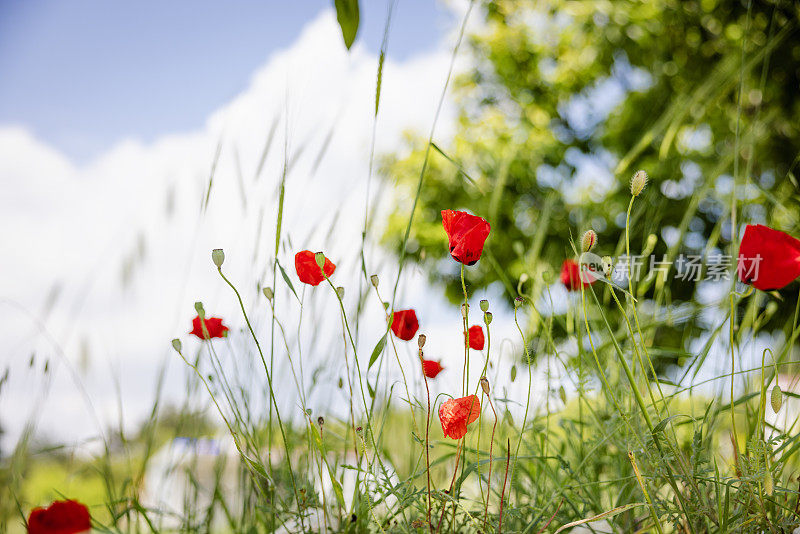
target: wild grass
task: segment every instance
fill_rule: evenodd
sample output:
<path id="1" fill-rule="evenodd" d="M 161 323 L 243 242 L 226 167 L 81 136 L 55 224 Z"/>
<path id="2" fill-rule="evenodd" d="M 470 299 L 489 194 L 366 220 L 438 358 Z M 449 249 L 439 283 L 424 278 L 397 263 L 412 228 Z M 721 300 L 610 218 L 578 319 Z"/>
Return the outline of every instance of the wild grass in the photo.
<path id="1" fill-rule="evenodd" d="M 343 380 L 330 387 L 347 400 L 346 418 L 313 413 L 306 402 L 316 383 L 307 376 L 297 335 L 314 305 L 288 267 L 283 211 L 290 157 L 287 150 L 274 204 L 275 245 L 266 280 L 258 294 L 240 289 L 254 282 L 229 279 L 223 261 L 218 262 L 219 283 L 238 304 L 244 331 L 236 333 L 235 358 L 246 369 L 234 370 L 210 339 L 193 355 L 177 340 L 172 344 L 187 370 L 187 404 L 171 408 L 154 398 L 151 414 L 137 435 L 128 435 L 121 426 L 103 431 L 101 452 L 91 458 L 41 444 L 27 431 L 0 465 L 0 531 L 21 532 L 30 507 L 66 496 L 89 504 L 97 532 L 556 532 L 563 531 L 691 533 L 722 532 L 791 533 L 800 523 L 800 498 L 795 471 L 800 465 L 796 420 L 784 427 L 770 424 L 769 411 L 789 410 L 798 395 L 790 390 L 777 395 L 783 406 L 771 403 L 776 375 L 796 373 L 794 347 L 799 334 L 797 309 L 785 309 L 778 296 L 735 285 L 730 275 L 721 296 L 710 304 L 693 303 L 689 310 L 672 308 L 665 273 L 638 281 L 629 275 L 626 288 L 604 279 L 570 297 L 565 314 L 552 311 L 552 273 L 538 270 L 512 284 L 515 301 L 477 303 L 461 266 L 463 329 L 478 319 L 487 333 L 487 349 L 481 353 L 465 347 L 461 390 L 448 392 L 449 396 L 479 395 L 483 412 L 462 441 L 443 437 L 437 413 L 447 395 L 433 396 L 416 360 L 410 362 L 389 329 L 406 260 L 401 252 L 394 280 L 374 280 L 370 256 L 373 205 L 365 203 L 358 287 L 337 287 L 330 277 L 313 290 L 336 303 L 341 332 L 340 346 L 331 346 L 328 364 L 341 367 Z M 231 439 L 233 465 L 211 461 L 215 475 L 201 480 L 198 459 L 176 463 L 173 475 L 185 481 L 178 509 L 165 510 L 147 501 L 148 475 L 159 452 L 179 437 L 222 437 Z M 655 338 L 658 325 L 680 325 L 685 315 L 697 315 L 709 309 L 709 335 L 682 354 L 670 380 L 658 378 L 651 356 L 659 350 Z M 491 374 L 505 354 L 492 337 L 498 309 L 512 310 L 516 331 L 511 376 Z M 649 243 L 630 243 L 627 230 L 648 215 L 639 198 L 631 194 L 624 242 L 598 244 L 598 249 L 647 255 Z M 437 112 L 427 141 L 401 251 L 413 228 L 417 198 L 423 193 L 429 158 L 447 155 L 435 142 Z M 378 343 L 365 349 L 362 323 L 368 298 L 385 304 L 387 328 L 367 334 Z M 782 321 L 772 345 L 760 351 L 759 364 L 748 358 L 767 319 Z M 276 399 L 276 389 L 294 388 L 295 406 L 290 414 Z M 732 188 L 728 208 L 736 247 L 737 186 Z M 377 72 L 375 120 L 379 109 L 385 38 Z M 698 207 L 694 203 L 679 228 L 681 242 Z M 525 395 L 508 398 L 504 383 L 520 383 Z M 276 383 L 277 367 L 288 368 L 291 382 Z M 213 166 L 202 203 L 207 207 L 214 182 Z M 714 247 L 725 219 L 721 216 L 707 247 Z M 349 306 L 344 292 L 357 292 L 357 305 Z M 577 260 L 583 251 L 565 235 Z M 700 189 L 711 188 L 716 176 L 706 178 Z M 737 142 L 746 142 L 749 133 L 736 131 Z M 455 60 L 469 12 L 452 55 Z M 469 359 L 484 362 L 479 375 Z M 546 378 L 543 383 L 533 379 L 540 370 Z M 737 167 L 734 180 L 742 182 L 742 170 Z M 733 162 L 720 161 L 720 174 Z M 272 144 L 274 125 L 264 148 Z"/>

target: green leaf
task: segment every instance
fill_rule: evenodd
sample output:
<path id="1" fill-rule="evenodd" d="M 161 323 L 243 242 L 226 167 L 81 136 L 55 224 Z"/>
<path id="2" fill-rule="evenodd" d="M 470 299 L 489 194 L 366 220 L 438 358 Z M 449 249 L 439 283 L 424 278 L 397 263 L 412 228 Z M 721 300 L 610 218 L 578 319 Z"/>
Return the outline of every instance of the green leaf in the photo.
<path id="1" fill-rule="evenodd" d="M 386 345 L 388 331 L 381 338 L 378 342 L 373 350 L 369 360 L 368 366 L 368 370 L 370 369 L 383 351 Z"/>
<path id="2" fill-rule="evenodd" d="M 301 302 L 290 279 L 281 264 L 276 259 L 276 262 L 283 278 L 286 283 L 298 301 Z"/>
<path id="3" fill-rule="evenodd" d="M 337 20 L 341 28 L 345 44 L 349 51 L 355 39 L 359 24 L 359 9 L 358 0 L 335 0 L 334 2 L 337 14 Z"/>

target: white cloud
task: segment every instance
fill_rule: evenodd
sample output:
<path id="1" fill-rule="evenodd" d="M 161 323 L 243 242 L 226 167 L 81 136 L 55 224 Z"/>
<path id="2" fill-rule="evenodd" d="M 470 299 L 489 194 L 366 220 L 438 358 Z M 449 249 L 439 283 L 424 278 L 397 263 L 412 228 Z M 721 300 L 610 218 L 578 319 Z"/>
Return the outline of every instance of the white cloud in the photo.
<path id="1" fill-rule="evenodd" d="M 55 346 L 59 346 L 74 369 L 90 362 L 82 378 L 96 411 L 105 422 L 117 419 L 114 375 L 119 378 L 126 423 L 134 423 L 145 414 L 154 397 L 156 374 L 163 361 L 168 359 L 167 397 L 183 399 L 185 367 L 169 347 L 171 338 L 180 336 L 190 357 L 201 345 L 187 337 L 194 301 L 202 299 L 209 314 L 223 316 L 234 330 L 229 342 L 215 344 L 226 362 L 235 357 L 240 367 L 252 366 L 257 356 L 241 329 L 245 326 L 234 297 L 214 271 L 209 255 L 212 248 L 226 249 L 225 272 L 241 289 L 263 344 L 269 345 L 269 315 L 254 286 L 270 271 L 276 216 L 276 193 L 287 144 L 290 159 L 297 158 L 287 180 L 283 230 L 293 247 L 284 247 L 278 256 L 294 280 L 293 253 L 304 248 L 323 249 L 339 264 L 335 279 L 347 288 L 347 305 L 355 306 L 359 265 L 357 257 L 363 218 L 376 75 L 377 57 L 358 46 L 346 53 L 332 12 L 326 12 L 307 26 L 290 48 L 273 54 L 242 93 L 225 106 L 211 113 L 204 129 L 165 136 L 148 145 L 129 139 L 86 165 L 78 166 L 19 127 L 0 126 L 0 220 L 3 226 L 3 276 L 0 280 L 1 333 L 7 344 L 0 365 L 11 367 L 11 384 L 0 404 L 0 420 L 12 432 L 3 445 L 10 446 L 42 389 L 41 370 L 46 358 L 55 370 L 52 387 L 42 407 L 39 430 L 50 436 L 73 442 L 98 433 Z M 446 39 L 440 48 L 402 62 L 386 60 L 376 145 L 378 153 L 398 148 L 402 130 L 429 131 L 448 68 L 452 44 Z M 302 332 L 306 387 L 315 409 L 338 408 L 329 400 L 341 397 L 333 388 L 310 385 L 315 367 L 321 380 L 333 382 L 343 368 L 341 338 L 339 318 L 329 287 L 306 288 Z M 440 297 L 431 297 L 423 276 L 408 268 L 401 305 L 414 305 L 422 317 L 432 357 L 445 357 L 447 387 L 459 385 L 460 315 Z M 380 303 L 371 298 L 359 346 L 363 366 L 383 324 Z M 282 351 L 276 351 L 282 408 L 297 415 L 297 401 Z M 299 308 L 279 278 L 281 312 L 293 344 Z M 380 271 L 387 289 L 396 269 L 373 246 L 371 270 Z M 215 149 L 221 139 L 222 147 L 206 212 L 201 211 Z M 260 176 L 254 176 L 266 138 L 276 120 L 277 132 Z M 438 140 L 451 136 L 452 109 L 448 99 L 437 132 Z M 498 337 L 516 338 L 513 322 L 497 320 Z M 245 377 L 254 383 L 265 383 L 257 367 Z M 407 367 L 416 355 L 405 346 L 400 354 Z M 330 141 L 317 169 L 315 163 L 331 132 Z M 37 354 L 33 368 L 27 368 L 31 353 Z"/>

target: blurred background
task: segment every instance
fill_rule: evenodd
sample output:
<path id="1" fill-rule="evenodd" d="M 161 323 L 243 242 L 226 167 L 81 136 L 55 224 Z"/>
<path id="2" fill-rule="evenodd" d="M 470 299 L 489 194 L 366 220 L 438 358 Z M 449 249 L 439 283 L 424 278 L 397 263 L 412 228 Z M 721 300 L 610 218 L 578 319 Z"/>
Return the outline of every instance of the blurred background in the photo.
<path id="1" fill-rule="evenodd" d="M 743 223 L 766 223 L 797 236 L 800 232 L 797 171 L 800 154 L 800 40 L 797 2 L 772 0 L 478 2 L 409 0 L 362 2 L 358 35 L 349 51 L 330 2 L 140 2 L 125 5 L 87 0 L 73 2 L 2 0 L 0 6 L 0 214 L 3 275 L 0 279 L 0 334 L 6 342 L 0 357 L 0 452 L 10 449 L 26 426 L 41 441 L 90 452 L 108 424 L 136 431 L 155 403 L 204 413 L 209 400 L 195 393 L 169 341 L 180 337 L 188 354 L 200 355 L 200 341 L 188 337 L 196 300 L 231 327 L 231 337 L 218 344 L 226 362 L 255 392 L 265 390 L 259 374 L 247 371 L 254 358 L 237 302 L 210 262 L 211 248 L 226 250 L 225 272 L 240 289 L 262 339 L 269 339 L 270 313 L 259 289 L 272 283 L 274 254 L 295 284 L 276 294 L 292 350 L 302 354 L 308 405 L 317 413 L 346 416 L 340 355 L 329 348 L 343 339 L 336 301 L 327 287 L 300 287 L 292 270 L 295 251 L 322 250 L 338 265 L 334 281 L 346 288 L 346 306 L 360 319 L 356 334 L 360 354 L 369 353 L 386 326 L 381 300 L 391 300 L 400 254 L 408 255 L 395 302 L 397 308 L 414 307 L 429 341 L 428 354 L 450 368 L 435 385 L 437 393 L 457 385 L 462 345 L 459 266 L 449 259 L 439 214 L 441 209 L 465 209 L 489 219 L 493 229 L 482 261 L 467 272 L 472 298 L 491 300 L 498 348 L 491 381 L 510 395 L 527 385 L 514 379 L 524 351 L 513 321 L 513 298 L 522 292 L 538 305 L 522 327 L 535 335 L 546 316 L 558 347 L 556 366 L 531 346 L 537 388 L 547 372 L 570 377 L 579 352 L 568 307 L 577 303 L 557 281 L 562 260 L 573 256 L 572 244 L 588 227 L 598 231 L 601 255 L 621 256 L 630 177 L 639 167 L 648 171 L 651 182 L 632 213 L 631 247 L 672 265 L 682 253 L 718 258 L 731 250 Z M 649 275 L 639 288 L 657 374 L 666 383 L 720 376 L 725 368 L 706 345 L 726 320 L 720 312 L 733 281 L 728 278 L 691 281 Z M 749 369 L 765 347 L 784 344 L 793 325 L 760 294 L 752 300 L 762 330 L 739 351 Z M 276 391 L 288 417 L 302 417 L 295 389 Z M 425 159 L 427 170 L 407 245 L 403 239 Z M 362 298 L 367 274 L 381 276 L 381 297 Z M 283 233 L 276 248 L 277 205 L 285 178 Z M 780 293 L 782 311 L 796 309 L 795 290 Z M 413 366 L 414 346 L 400 346 L 402 365 Z M 293 380 L 287 364 L 279 360 L 278 384 Z M 557 397 L 555 386 L 533 404 Z M 385 385 L 398 385 L 396 367 Z"/>

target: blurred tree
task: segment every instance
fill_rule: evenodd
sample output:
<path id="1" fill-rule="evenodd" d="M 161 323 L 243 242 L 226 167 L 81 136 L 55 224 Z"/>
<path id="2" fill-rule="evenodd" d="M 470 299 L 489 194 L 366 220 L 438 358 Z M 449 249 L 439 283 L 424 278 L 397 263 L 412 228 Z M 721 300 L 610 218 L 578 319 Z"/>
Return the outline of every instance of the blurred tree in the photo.
<path id="1" fill-rule="evenodd" d="M 629 181 L 636 169 L 645 169 L 652 179 L 633 207 L 631 227 L 631 255 L 651 250 L 656 259 L 674 261 L 682 255 L 730 254 L 732 192 L 738 197 L 736 223 L 764 223 L 798 235 L 798 183 L 794 175 L 800 151 L 800 3 L 768 0 L 531 1 L 499 0 L 482 3 L 483 25 L 470 39 L 473 66 L 454 85 L 459 118 L 451 145 L 432 149 L 407 248 L 407 259 L 424 265 L 433 281 L 445 283 L 447 294 L 454 302 L 462 299 L 457 263 L 447 260 L 447 242 L 441 227 L 440 209 L 465 209 L 488 219 L 492 229 L 482 261 L 467 270 L 472 290 L 499 283 L 511 299 L 524 272 L 531 278 L 522 291 L 536 298 L 543 291 L 542 271 L 557 272 L 564 258 L 573 256 L 570 238 L 575 241 L 590 226 L 599 234 L 598 255 L 624 256 L 625 215 L 630 198 Z M 383 242 L 399 254 L 428 140 L 408 135 L 411 151 L 383 158 L 383 173 L 401 192 L 388 221 Z M 665 281 L 642 281 L 638 292 L 663 304 L 692 304 L 698 285 L 675 276 L 675 267 Z M 674 355 L 697 331 L 696 308 L 652 333 L 655 345 Z M 790 309 L 797 288 L 785 291 Z M 642 280 L 650 267 L 645 261 Z"/>

